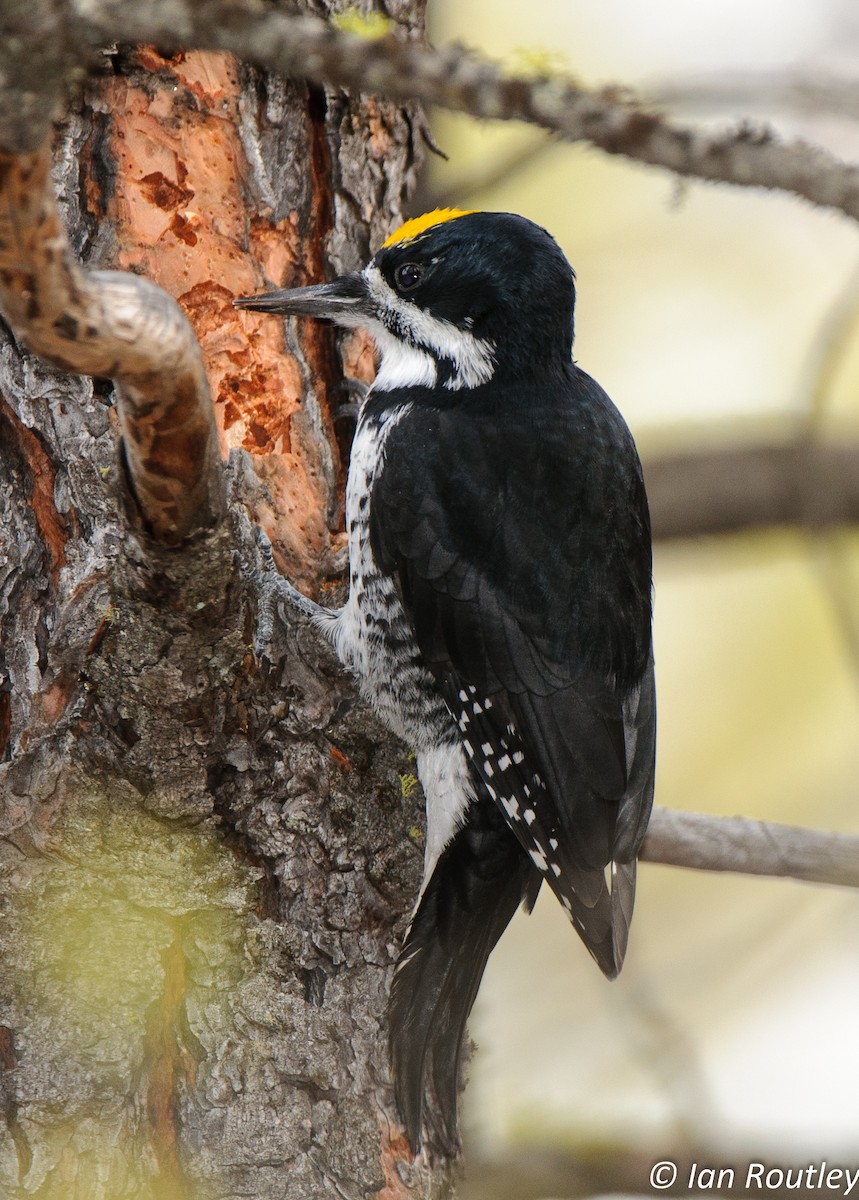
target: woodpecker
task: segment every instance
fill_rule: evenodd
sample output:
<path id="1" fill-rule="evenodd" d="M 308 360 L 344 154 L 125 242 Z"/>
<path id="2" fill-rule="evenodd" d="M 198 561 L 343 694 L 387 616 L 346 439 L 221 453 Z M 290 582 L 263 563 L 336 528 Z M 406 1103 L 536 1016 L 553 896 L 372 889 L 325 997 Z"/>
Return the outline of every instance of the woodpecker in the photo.
<path id="1" fill-rule="evenodd" d="M 573 360 L 575 274 L 555 240 L 535 223 L 514 214 L 442 209 L 408 221 L 388 238 L 364 270 L 319 285 L 241 298 L 237 306 L 267 313 L 310 316 L 370 331 L 378 351 L 377 375 L 361 405 L 348 473 L 346 512 L 350 577 L 348 600 L 337 612 L 319 607 L 289 587 L 291 601 L 326 635 L 380 717 L 413 749 L 428 811 L 423 882 L 394 976 L 390 1007 L 390 1047 L 396 1099 L 414 1153 L 423 1143 L 450 1155 L 458 1148 L 457 1097 L 464 1030 L 490 953 L 520 904 L 530 911 L 545 882 L 604 974 L 613 979 L 623 963 L 634 900 L 636 861 L 652 807 L 655 757 L 655 700 L 651 628 L 651 537 L 641 466 L 630 431 L 608 396 Z"/>

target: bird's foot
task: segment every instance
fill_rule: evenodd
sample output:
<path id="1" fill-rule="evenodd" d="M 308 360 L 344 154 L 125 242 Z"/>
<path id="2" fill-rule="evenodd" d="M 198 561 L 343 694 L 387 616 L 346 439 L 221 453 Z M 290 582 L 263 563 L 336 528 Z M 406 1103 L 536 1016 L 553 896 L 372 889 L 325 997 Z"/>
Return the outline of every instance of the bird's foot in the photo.
<path id="1" fill-rule="evenodd" d="M 311 621 L 319 628 L 335 618 L 333 611 L 312 601 L 297 590 L 291 582 L 280 573 L 274 561 L 270 540 L 262 529 L 256 526 L 255 537 L 263 567 L 257 574 L 259 602 L 253 652 L 259 655 L 271 644 L 276 616 L 283 618 L 282 607 Z"/>

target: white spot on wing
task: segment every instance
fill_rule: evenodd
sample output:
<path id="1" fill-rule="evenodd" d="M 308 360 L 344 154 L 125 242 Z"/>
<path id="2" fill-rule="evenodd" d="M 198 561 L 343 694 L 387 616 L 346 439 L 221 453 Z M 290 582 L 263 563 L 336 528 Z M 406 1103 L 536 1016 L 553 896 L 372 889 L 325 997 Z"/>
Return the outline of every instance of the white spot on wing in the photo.
<path id="1" fill-rule="evenodd" d="M 528 852 L 533 861 L 541 872 L 546 873 L 548 868 L 548 863 L 544 851 L 539 846 L 535 849 L 530 849 Z"/>

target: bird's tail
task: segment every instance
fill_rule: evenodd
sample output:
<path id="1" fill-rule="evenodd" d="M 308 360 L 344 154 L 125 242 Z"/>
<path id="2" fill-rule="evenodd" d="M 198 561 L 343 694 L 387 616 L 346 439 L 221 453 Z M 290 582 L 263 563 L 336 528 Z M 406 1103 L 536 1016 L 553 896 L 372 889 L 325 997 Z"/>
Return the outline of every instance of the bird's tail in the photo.
<path id="1" fill-rule="evenodd" d="M 390 1046 L 396 1098 L 413 1151 L 418 1152 L 424 1127 L 430 1149 L 452 1156 L 458 1147 L 457 1103 L 460 1055 L 466 1024 L 490 953 L 522 901 L 533 907 L 542 880 L 493 802 L 483 796 L 470 805 L 465 823 L 441 855 L 428 882 L 406 938 L 393 983 L 390 1010 Z M 424 1097 L 431 1099 L 424 1114 Z"/>
<path id="2" fill-rule="evenodd" d="M 600 969 L 610 979 L 616 978 L 622 968 L 627 946 L 634 905 L 636 882 L 636 859 L 626 862 L 613 861 L 605 872 L 591 869 L 569 870 L 566 874 L 564 889 L 558 888 L 558 880 L 552 880 L 553 889 L 563 903 L 572 924 Z"/>

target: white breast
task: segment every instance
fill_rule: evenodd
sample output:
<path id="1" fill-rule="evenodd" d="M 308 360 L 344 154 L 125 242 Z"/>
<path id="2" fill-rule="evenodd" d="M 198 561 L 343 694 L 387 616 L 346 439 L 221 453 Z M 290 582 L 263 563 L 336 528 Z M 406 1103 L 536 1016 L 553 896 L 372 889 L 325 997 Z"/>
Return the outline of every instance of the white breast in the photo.
<path id="1" fill-rule="evenodd" d="M 432 679 L 421 661 L 419 651 L 399 598 L 396 581 L 377 567 L 370 542 L 369 515 L 373 485 L 384 463 L 385 444 L 395 426 L 408 413 L 408 405 L 377 418 L 362 414 L 352 447 L 346 497 L 346 515 L 351 586 L 347 603 L 338 615 L 334 643 L 341 661 L 358 676 L 364 695 L 389 727 L 418 751 L 438 735 L 440 725 L 449 726 L 451 719 Z"/>
<path id="2" fill-rule="evenodd" d="M 468 766 L 454 722 L 432 676 L 424 665 L 401 603 L 395 579 L 383 573 L 375 561 L 370 540 L 369 513 L 373 486 L 384 464 L 385 444 L 391 432 L 409 409 L 404 406 L 379 420 L 361 415 L 352 448 L 346 499 L 346 513 L 351 585 L 347 602 L 336 616 L 333 641 L 341 661 L 358 676 L 362 693 L 383 721 L 416 752 L 416 764 L 427 801 L 427 842 L 425 858 L 425 880 L 429 877 L 441 851 L 453 835 L 473 794 Z"/>

